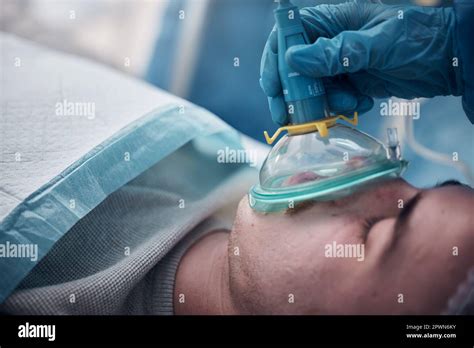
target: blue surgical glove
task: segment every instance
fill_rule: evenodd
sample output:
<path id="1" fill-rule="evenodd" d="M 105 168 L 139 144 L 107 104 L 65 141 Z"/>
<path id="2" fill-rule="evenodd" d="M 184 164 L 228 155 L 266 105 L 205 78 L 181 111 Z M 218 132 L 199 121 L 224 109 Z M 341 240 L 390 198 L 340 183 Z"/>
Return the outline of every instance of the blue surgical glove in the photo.
<path id="1" fill-rule="evenodd" d="M 411 6 L 395 6 L 358 2 L 351 2 L 338 5 L 322 5 L 301 10 L 302 19 L 309 38 L 313 44 L 290 47 L 286 54 L 287 61 L 291 68 L 302 74 L 323 79 L 326 88 L 328 107 L 334 113 L 350 113 L 357 111 L 361 114 L 371 109 L 374 103 L 372 98 L 381 98 L 394 96 L 406 99 L 444 95 L 462 95 L 464 87 L 461 75 L 461 62 L 457 61 L 457 50 L 454 38 L 455 15 L 452 8 L 438 8 Z M 288 117 L 278 73 L 277 52 L 277 33 L 272 30 L 263 53 L 260 84 L 268 99 L 273 120 L 280 125 L 288 124 Z"/>

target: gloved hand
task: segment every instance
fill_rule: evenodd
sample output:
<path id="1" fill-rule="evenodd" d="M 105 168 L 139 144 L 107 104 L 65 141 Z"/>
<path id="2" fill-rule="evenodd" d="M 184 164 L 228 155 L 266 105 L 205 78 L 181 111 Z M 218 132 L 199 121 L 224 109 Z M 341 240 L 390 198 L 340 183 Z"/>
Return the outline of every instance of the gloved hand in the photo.
<path id="1" fill-rule="evenodd" d="M 329 110 L 335 113 L 367 112 L 373 105 L 373 97 L 378 98 L 394 96 L 406 99 L 444 95 L 461 95 L 464 88 L 461 75 L 461 66 L 460 62 L 454 67 L 453 58 L 458 57 L 454 35 L 455 16 L 452 8 L 433 8 L 413 6 L 392 6 L 370 3 L 353 2 L 337 5 L 322 5 L 301 10 L 302 19 L 311 44 L 290 47 L 285 56 L 290 67 L 301 74 L 323 79 L 326 89 Z M 277 66 L 277 33 L 272 30 L 263 53 L 260 84 L 268 99 L 273 120 L 280 125 L 288 124 L 288 116 L 283 97 Z"/>

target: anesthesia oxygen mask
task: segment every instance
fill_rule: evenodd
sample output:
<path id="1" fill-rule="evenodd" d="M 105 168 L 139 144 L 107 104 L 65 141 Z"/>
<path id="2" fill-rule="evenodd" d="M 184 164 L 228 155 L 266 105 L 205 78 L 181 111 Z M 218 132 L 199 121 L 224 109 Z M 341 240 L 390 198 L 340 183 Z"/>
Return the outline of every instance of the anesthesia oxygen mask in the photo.
<path id="1" fill-rule="evenodd" d="M 280 0 L 278 8 L 274 11 L 276 20 L 276 28 L 278 36 L 278 68 L 285 101 L 290 119 L 290 125 L 281 128 L 271 137 L 265 131 L 265 137 L 268 144 L 272 144 L 284 130 L 288 132 L 273 146 L 260 171 L 260 183 L 251 188 L 249 194 L 249 203 L 254 210 L 265 212 L 281 211 L 307 200 L 332 200 L 351 193 L 366 182 L 382 178 L 399 176 L 408 163 L 401 159 L 396 129 L 388 129 L 388 147 L 369 135 L 341 123 L 341 121 L 356 127 L 358 121 L 357 112 L 351 117 L 343 115 L 331 115 L 327 110 L 325 93 L 322 81 L 301 75 L 295 72 L 286 64 L 285 55 L 287 49 L 293 45 L 308 44 L 309 42 L 300 17 L 298 8 L 291 4 L 289 0 Z"/>

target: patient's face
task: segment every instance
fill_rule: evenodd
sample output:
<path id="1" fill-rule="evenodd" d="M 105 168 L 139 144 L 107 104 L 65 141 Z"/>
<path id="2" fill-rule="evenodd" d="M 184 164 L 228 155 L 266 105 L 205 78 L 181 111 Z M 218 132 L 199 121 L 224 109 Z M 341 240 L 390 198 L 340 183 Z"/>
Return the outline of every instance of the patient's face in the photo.
<path id="1" fill-rule="evenodd" d="M 252 211 L 245 197 L 240 203 L 229 243 L 231 289 L 236 300 L 245 312 L 274 313 L 354 314 L 359 313 L 439 313 L 445 308 L 447 300 L 454 292 L 470 266 L 474 265 L 474 223 L 473 219 L 474 195 L 473 190 L 460 186 L 447 186 L 425 190 L 414 188 L 402 180 L 394 180 L 377 184 L 358 193 L 336 201 L 316 203 L 296 208 L 294 212 L 263 214 Z"/>

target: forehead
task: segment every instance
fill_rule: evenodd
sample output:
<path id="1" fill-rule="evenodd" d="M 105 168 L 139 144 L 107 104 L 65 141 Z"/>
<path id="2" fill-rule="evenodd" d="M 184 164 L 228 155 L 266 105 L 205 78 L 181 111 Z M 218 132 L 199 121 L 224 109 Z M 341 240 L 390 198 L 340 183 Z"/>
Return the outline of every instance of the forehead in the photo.
<path id="1" fill-rule="evenodd" d="M 436 217 L 436 212 L 445 213 L 449 212 L 451 216 L 466 213 L 474 213 L 474 190 L 466 186 L 454 185 L 445 186 L 424 190 L 422 197 L 417 205 L 417 209 L 426 209 L 429 216 Z"/>

